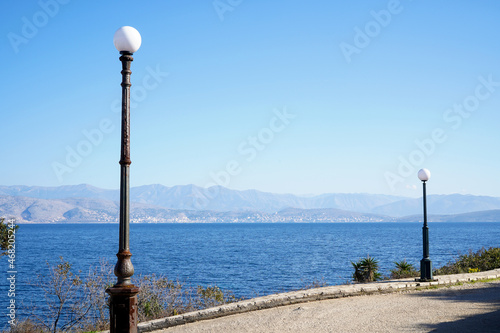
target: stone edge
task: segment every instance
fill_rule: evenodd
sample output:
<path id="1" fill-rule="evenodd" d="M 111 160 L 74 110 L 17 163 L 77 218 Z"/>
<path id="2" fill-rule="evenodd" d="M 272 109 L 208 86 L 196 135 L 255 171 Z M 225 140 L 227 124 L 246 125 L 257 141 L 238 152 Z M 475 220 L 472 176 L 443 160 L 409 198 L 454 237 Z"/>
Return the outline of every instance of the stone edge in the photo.
<path id="1" fill-rule="evenodd" d="M 475 273 L 435 276 L 435 281 L 427 282 L 419 282 L 414 279 L 408 279 L 392 280 L 363 284 L 341 285 L 324 287 L 276 294 L 245 300 L 216 307 L 169 317 L 143 322 L 138 324 L 138 332 L 150 332 L 180 325 L 253 311 L 300 303 L 377 293 L 388 293 L 406 290 L 412 290 L 422 287 L 426 287 L 444 285 L 450 285 L 462 282 L 468 282 L 486 279 L 493 279 L 500 278 L 500 269 L 496 269 L 488 271 Z M 101 333 L 107 333 L 110 331 L 104 331 Z"/>

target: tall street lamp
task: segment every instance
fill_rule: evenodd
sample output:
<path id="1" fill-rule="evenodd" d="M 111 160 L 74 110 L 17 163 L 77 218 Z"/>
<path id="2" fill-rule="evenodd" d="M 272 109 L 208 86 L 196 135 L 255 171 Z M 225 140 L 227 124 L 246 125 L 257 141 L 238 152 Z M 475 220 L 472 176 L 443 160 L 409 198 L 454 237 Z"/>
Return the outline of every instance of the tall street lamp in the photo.
<path id="1" fill-rule="evenodd" d="M 119 59 L 122 63 L 122 113 L 121 136 L 121 158 L 119 163 L 121 167 L 120 186 L 120 205 L 119 228 L 119 252 L 116 254 L 118 259 L 114 269 L 114 273 L 117 277 L 117 283 L 112 287 L 105 290 L 110 296 L 110 332 L 114 333 L 130 332 L 137 333 L 137 294 L 140 289 L 131 283 L 131 277 L 134 273 L 134 269 L 130 259 L 131 255 L 129 248 L 129 167 L 131 163 L 130 156 L 130 88 L 131 84 L 130 79 L 131 72 L 130 67 L 133 60 L 132 54 L 139 49 L 141 42 L 141 37 L 139 33 L 135 28 L 128 26 L 120 27 L 115 33 L 114 38 L 114 44 L 121 55 Z"/>
<path id="2" fill-rule="evenodd" d="M 418 173 L 418 178 L 422 181 L 423 187 L 423 212 L 424 222 L 422 230 L 423 232 L 423 258 L 420 263 L 420 268 L 421 274 L 420 281 L 424 282 L 433 280 L 432 273 L 432 263 L 429 257 L 429 235 L 427 221 L 426 193 L 426 183 L 430 178 L 431 175 L 429 169 L 421 169 Z"/>

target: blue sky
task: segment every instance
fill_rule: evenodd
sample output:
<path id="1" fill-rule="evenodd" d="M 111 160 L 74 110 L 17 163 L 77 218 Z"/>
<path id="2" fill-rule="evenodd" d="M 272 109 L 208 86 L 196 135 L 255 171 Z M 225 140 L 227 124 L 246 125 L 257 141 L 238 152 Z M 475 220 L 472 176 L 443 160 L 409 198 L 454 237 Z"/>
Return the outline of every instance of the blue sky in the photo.
<path id="1" fill-rule="evenodd" d="M 427 189 L 430 194 L 456 193 L 500 196 L 499 164 L 500 124 L 500 3 L 496 1 L 367 1 L 363 2 L 230 0 L 85 2 L 65 0 L 17 1 L 5 0 L 0 14 L 3 84 L 1 118 L 2 185 L 54 186 L 86 183 L 111 190 L 119 187 L 120 114 L 116 110 L 121 97 L 119 55 L 113 45 L 113 34 L 120 26 L 131 25 L 142 34 L 142 44 L 132 62 L 132 145 L 131 186 L 151 184 L 207 186 L 217 184 L 238 190 L 251 189 L 280 193 L 310 194 L 358 192 L 413 196 L 422 194 L 417 172 L 423 166 L 433 173 Z"/>

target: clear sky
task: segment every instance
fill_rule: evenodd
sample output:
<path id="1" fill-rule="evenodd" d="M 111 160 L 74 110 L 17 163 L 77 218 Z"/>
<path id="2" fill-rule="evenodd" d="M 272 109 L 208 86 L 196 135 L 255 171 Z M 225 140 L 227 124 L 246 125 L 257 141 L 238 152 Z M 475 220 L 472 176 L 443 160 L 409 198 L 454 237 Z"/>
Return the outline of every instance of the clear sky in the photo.
<path id="1" fill-rule="evenodd" d="M 142 44 L 132 62 L 132 145 L 131 186 L 162 184 L 168 186 L 191 184 L 202 186 L 218 184 L 237 190 L 252 189 L 280 193 L 308 194 L 361 192 L 413 196 L 422 194 L 417 172 L 423 166 L 433 173 L 427 189 L 430 194 L 456 193 L 500 196 L 500 152 L 500 1 L 346 1 L 183 0 L 99 2 L 60 0 L 21 1 L 5 0 L 0 6 L 2 64 L 1 153 L 0 185 L 58 186 L 85 183 L 108 189 L 119 189 L 120 115 L 117 111 L 121 96 L 119 52 L 113 47 L 113 34 L 120 26 L 131 25 L 142 34 Z"/>

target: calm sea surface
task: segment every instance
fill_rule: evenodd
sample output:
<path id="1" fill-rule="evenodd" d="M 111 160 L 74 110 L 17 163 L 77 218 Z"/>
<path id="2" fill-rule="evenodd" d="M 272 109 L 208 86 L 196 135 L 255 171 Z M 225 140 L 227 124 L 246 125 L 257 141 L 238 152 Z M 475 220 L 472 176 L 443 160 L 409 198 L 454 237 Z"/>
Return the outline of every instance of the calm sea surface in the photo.
<path id="1" fill-rule="evenodd" d="M 350 280 L 353 271 L 350 262 L 369 255 L 378 259 L 383 274 L 389 274 L 389 270 L 394 268 L 393 262 L 405 259 L 419 267 L 419 262 L 422 257 L 422 223 L 334 223 L 326 224 L 131 224 L 130 243 L 135 274 L 165 274 L 171 279 L 178 279 L 190 285 L 214 285 L 231 290 L 238 296 L 249 297 L 298 288 L 314 280 L 324 279 L 328 284 L 340 284 Z M 86 272 L 90 266 L 99 264 L 100 257 L 115 265 L 118 246 L 118 224 L 70 224 L 66 225 L 21 225 L 16 236 L 16 302 L 28 300 L 34 291 L 26 284 L 38 274 L 47 274 L 47 263 L 57 264 L 60 256 L 71 263 L 75 269 Z M 483 247 L 500 246 L 500 223 L 430 223 L 430 256 L 434 267 L 442 266 L 460 254 L 471 249 L 475 251 Z M 8 287 L 7 279 L 8 257 L 0 257 L 0 304 L 1 311 L 0 329 L 7 323 Z"/>

